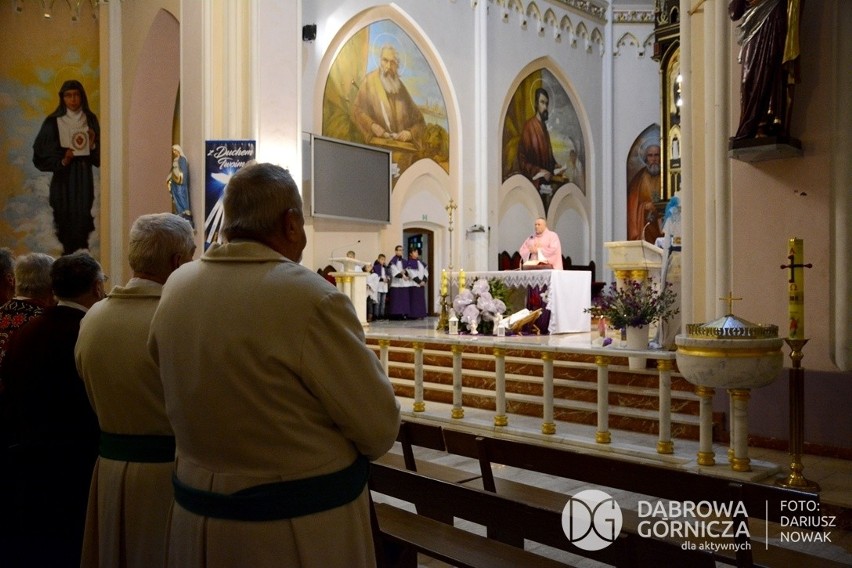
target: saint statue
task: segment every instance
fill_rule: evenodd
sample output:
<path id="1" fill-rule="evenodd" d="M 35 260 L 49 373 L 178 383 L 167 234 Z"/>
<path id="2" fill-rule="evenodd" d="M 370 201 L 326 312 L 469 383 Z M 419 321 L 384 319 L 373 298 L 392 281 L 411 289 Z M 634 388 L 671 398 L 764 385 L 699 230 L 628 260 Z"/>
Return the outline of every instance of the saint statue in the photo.
<path id="1" fill-rule="evenodd" d="M 188 164 L 180 145 L 176 144 L 172 146 L 172 154 L 173 160 L 171 169 L 167 177 L 167 184 L 172 200 L 172 212 L 186 219 L 194 226 L 190 205 L 189 182 L 189 173 Z"/>
<path id="2" fill-rule="evenodd" d="M 741 93 L 741 114 L 738 128 L 733 140 L 739 140 L 764 136 L 789 136 L 794 86 L 798 80 L 800 0 L 730 0 L 729 13 L 733 21 L 740 21 L 738 27 L 738 43 L 741 47 L 738 59 L 742 66 Z"/>

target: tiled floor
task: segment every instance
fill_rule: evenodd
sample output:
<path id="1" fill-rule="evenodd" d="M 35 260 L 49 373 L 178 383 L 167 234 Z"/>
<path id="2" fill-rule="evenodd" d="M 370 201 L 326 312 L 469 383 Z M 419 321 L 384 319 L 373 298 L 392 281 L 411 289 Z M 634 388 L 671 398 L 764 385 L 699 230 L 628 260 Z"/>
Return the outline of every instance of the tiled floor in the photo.
<path id="1" fill-rule="evenodd" d="M 750 447 L 749 453 L 754 471 L 746 474 L 731 471 L 727 464 L 727 447 L 715 447 L 717 466 L 699 468 L 694 462 L 698 447 L 697 442 L 676 439 L 674 455 L 663 457 L 653 451 L 656 441 L 652 435 L 612 430 L 612 442 L 606 445 L 594 444 L 595 427 L 558 422 L 556 435 L 541 435 L 541 419 L 512 414 L 509 427 L 500 431 L 512 436 L 575 446 L 586 451 L 602 452 L 612 457 L 645 460 L 674 467 L 700 470 L 702 474 L 773 484 L 776 478 L 785 478 L 789 470 L 789 455 L 785 452 Z M 824 503 L 852 510 L 852 461 L 806 455 L 802 459 L 804 477 L 821 485 L 820 499 Z M 839 566 L 852 566 L 852 532 L 831 528 L 830 533 L 831 543 L 793 544 L 780 542 L 780 527 L 759 522 L 749 526 L 753 540 L 758 543 L 768 542 L 837 561 Z M 427 401 L 425 412 L 412 412 L 412 400 L 401 398 L 403 413 L 410 419 L 444 423 L 450 426 L 494 431 L 492 412 L 466 408 L 464 418 L 460 420 L 450 418 L 450 405 Z M 579 483 L 512 468 L 503 468 L 495 474 L 569 494 L 575 493 L 583 486 Z M 372 330 L 382 333 L 430 334 L 435 324 L 434 319 L 407 323 L 375 322 Z M 419 456 L 464 469 L 478 471 L 478 463 L 461 457 L 432 452 Z M 641 496 L 622 494 L 613 495 L 622 507 L 630 507 Z M 542 549 L 534 543 L 527 543 L 544 554 L 566 559 L 563 552 Z M 569 562 L 582 567 L 601 566 L 594 562 L 575 557 Z M 420 565 L 431 567 L 446 566 L 425 557 Z M 484 534 L 481 527 L 458 521 L 462 527 Z"/>

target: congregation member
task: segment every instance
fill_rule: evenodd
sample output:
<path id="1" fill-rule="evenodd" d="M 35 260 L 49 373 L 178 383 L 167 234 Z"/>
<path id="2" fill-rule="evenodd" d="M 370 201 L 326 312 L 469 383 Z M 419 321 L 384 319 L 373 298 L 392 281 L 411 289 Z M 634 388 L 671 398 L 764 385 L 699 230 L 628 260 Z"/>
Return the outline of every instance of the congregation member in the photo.
<path id="1" fill-rule="evenodd" d="M 0 551 L 0 567 L 79 567 L 88 492 L 98 448 L 99 433 L 97 421 L 74 363 L 74 348 L 78 335 L 80 322 L 87 310 L 104 296 L 104 275 L 97 261 L 83 251 L 58 258 L 51 267 L 52 288 L 58 302 L 17 330 L 10 338 L 1 369 L 12 416 L 13 440 L 8 456 L 10 482 L 0 515 L 8 515 L 9 541 Z"/>
<path id="2" fill-rule="evenodd" d="M 55 304 L 51 283 L 50 272 L 54 259 L 49 255 L 42 253 L 31 253 L 18 257 L 15 261 L 14 275 L 15 289 L 15 294 L 9 301 L 0 306 L 0 363 L 1 365 L 9 338 L 14 331 L 22 326 L 32 318 L 42 313 L 45 308 Z M 2 377 L 0 377 L 0 392 L 2 392 Z"/>
<path id="3" fill-rule="evenodd" d="M 287 169 L 263 163 L 245 166 L 232 177 L 223 196 L 225 244 L 211 246 L 199 260 L 182 266 L 169 277 L 151 325 L 148 349 L 160 368 L 167 413 L 176 437 L 175 500 L 167 544 L 168 567 L 226 566 L 327 568 L 374 567 L 376 556 L 372 539 L 367 481 L 369 461 L 382 456 L 393 444 L 399 428 L 399 406 L 380 361 L 366 345 L 364 331 L 350 299 L 316 273 L 299 264 L 307 242 L 300 193 Z"/>
<path id="4" fill-rule="evenodd" d="M 390 274 L 390 279 L 387 302 L 387 312 L 390 319 L 403 319 L 407 318 L 410 312 L 410 301 L 409 282 L 410 278 L 405 267 L 407 261 L 403 256 L 403 246 L 398 244 L 395 248 L 395 254 L 391 259 L 388 265 L 388 269 Z"/>
<path id="5" fill-rule="evenodd" d="M 534 231 L 520 246 L 519 251 L 522 261 L 537 261 L 540 263 L 548 264 L 554 269 L 559 270 L 563 269 L 562 249 L 560 240 L 558 234 L 547 227 L 547 223 L 544 218 L 538 217 L 534 224 Z"/>
<path id="6" fill-rule="evenodd" d="M 405 269 L 409 276 L 408 282 L 409 300 L 409 318 L 414 319 L 421 319 L 427 316 L 428 312 L 426 304 L 426 287 L 428 280 L 428 270 L 424 263 L 419 259 L 419 250 L 416 248 L 411 248 L 409 252 L 409 258 L 405 264 Z"/>
<path id="7" fill-rule="evenodd" d="M 163 284 L 175 269 L 192 259 L 195 248 L 192 224 L 186 219 L 171 213 L 142 215 L 134 222 L 129 233 L 128 258 L 133 275 L 126 285 L 114 287 L 105 299 L 93 306 L 81 321 L 75 352 L 76 367 L 84 382 L 88 398 L 96 413 L 101 431 L 99 456 L 92 475 L 83 545 L 82 568 L 155 568 L 164 564 L 167 520 L 173 501 L 172 479 L 175 451 L 174 436 L 166 412 L 159 370 L 148 352 L 147 343 L 151 320 L 160 298 Z"/>
<path id="8" fill-rule="evenodd" d="M 44 253 L 31 253 L 15 259 L 14 270 L 15 295 L 0 307 L 0 367 L 5 355 L 8 341 L 13 333 L 31 319 L 41 314 L 45 308 L 55 304 L 51 282 L 50 271 L 54 258 Z M 0 451 L 4 456 L 8 445 L 9 425 L 9 416 L 6 399 L 2 396 L 6 387 L 0 374 Z"/>
<path id="9" fill-rule="evenodd" d="M 15 258 L 14 268 L 15 296 L 0 307 L 0 368 L 5 353 L 8 340 L 14 332 L 32 318 L 41 314 L 45 308 L 55 303 L 50 280 L 50 269 L 54 259 L 48 255 L 41 253 L 32 253 Z M 4 499 L 5 489 L 9 487 L 7 456 L 7 449 L 11 441 L 11 418 L 2 376 L 0 376 L 0 503 L 8 502 Z M 10 545 L 3 541 L 10 531 L 4 524 L 10 519 L 0 513 L 0 549 Z"/>
<path id="10" fill-rule="evenodd" d="M 0 248 L 0 307 L 11 299 L 15 293 L 15 279 L 14 272 L 15 260 L 14 255 L 9 248 Z"/>

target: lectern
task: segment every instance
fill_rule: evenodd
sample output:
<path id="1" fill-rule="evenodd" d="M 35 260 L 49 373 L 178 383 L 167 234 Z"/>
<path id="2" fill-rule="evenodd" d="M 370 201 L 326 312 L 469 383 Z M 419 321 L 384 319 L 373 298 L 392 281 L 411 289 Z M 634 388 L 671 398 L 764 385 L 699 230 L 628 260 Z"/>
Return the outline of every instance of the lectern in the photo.
<path id="1" fill-rule="evenodd" d="M 334 257 L 329 259 L 333 263 L 337 263 L 343 265 L 343 272 L 330 272 L 335 279 L 338 290 L 339 290 L 349 297 L 353 304 L 359 319 L 363 326 L 368 326 L 366 309 L 367 293 L 367 272 L 363 272 L 362 267 L 370 263 L 349 257 Z"/>
<path id="2" fill-rule="evenodd" d="M 603 244 L 607 251 L 607 265 L 614 271 L 617 282 L 621 285 L 627 281 L 632 280 L 641 282 L 649 277 L 653 277 L 659 282 L 661 270 L 663 262 L 664 250 L 643 240 L 633 240 L 631 241 L 621 241 L 607 242 Z"/>

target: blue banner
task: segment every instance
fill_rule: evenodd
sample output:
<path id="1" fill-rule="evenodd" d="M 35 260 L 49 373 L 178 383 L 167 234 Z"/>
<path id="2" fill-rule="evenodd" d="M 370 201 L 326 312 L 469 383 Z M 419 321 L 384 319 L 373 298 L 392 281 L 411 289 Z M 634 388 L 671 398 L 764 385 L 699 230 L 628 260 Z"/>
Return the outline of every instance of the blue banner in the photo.
<path id="1" fill-rule="evenodd" d="M 205 160 L 205 221 L 204 225 L 205 249 L 212 243 L 221 242 L 220 233 L 223 212 L 222 207 L 222 197 L 225 188 L 232 175 L 256 157 L 256 140 L 213 140 L 206 141 Z"/>

